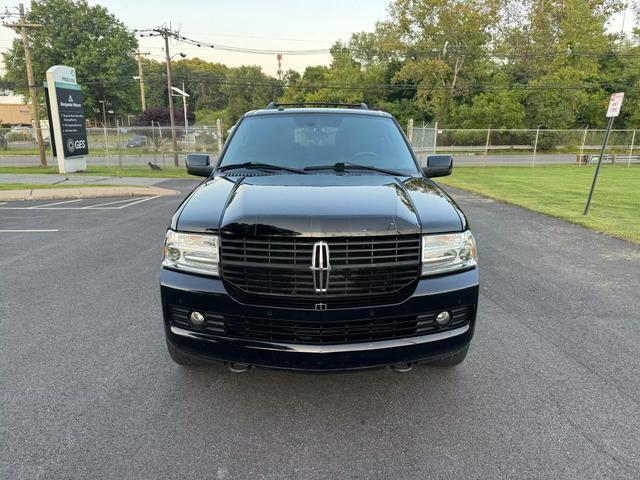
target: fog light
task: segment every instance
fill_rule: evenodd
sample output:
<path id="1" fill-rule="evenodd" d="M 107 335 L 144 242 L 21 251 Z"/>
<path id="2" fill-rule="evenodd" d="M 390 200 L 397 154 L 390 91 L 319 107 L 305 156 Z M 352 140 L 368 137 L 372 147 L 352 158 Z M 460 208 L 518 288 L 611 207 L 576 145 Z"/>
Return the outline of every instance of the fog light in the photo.
<path id="1" fill-rule="evenodd" d="M 190 314 L 189 319 L 192 326 L 198 328 L 202 327 L 205 323 L 205 317 L 200 313 L 196 311 L 195 311 Z"/>
<path id="2" fill-rule="evenodd" d="M 444 311 L 440 313 L 439 313 L 436 318 L 436 323 L 440 326 L 445 326 L 449 324 L 450 322 L 451 317 L 449 312 L 448 311 Z"/>

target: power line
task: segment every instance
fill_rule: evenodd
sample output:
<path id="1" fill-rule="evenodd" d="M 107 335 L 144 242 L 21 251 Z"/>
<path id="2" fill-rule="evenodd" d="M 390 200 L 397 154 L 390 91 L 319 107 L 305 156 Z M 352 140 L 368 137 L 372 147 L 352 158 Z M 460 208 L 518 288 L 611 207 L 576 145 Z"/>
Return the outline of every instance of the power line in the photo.
<path id="1" fill-rule="evenodd" d="M 184 34 L 195 35 L 200 35 L 206 37 L 225 37 L 240 38 L 264 40 L 287 41 L 296 42 L 332 44 L 335 40 L 329 40 L 305 39 L 297 38 L 279 37 L 256 35 L 230 34 L 205 32 L 183 32 Z M 131 31 L 136 33 L 136 30 L 145 30 L 144 28 L 140 29 L 133 28 Z"/>
<path id="2" fill-rule="evenodd" d="M 571 57 L 575 58 L 586 57 L 598 58 L 610 54 L 623 58 L 640 58 L 640 53 L 626 53 L 610 50 L 576 50 L 572 49 L 552 50 L 540 50 L 534 49 L 523 52 L 515 52 L 502 49 L 491 50 L 487 49 L 483 55 L 470 55 L 464 46 L 453 47 L 449 46 L 443 58 L 442 52 L 445 47 L 439 48 L 414 47 L 408 46 L 401 50 L 393 52 L 385 52 L 380 56 L 390 57 L 413 58 L 417 59 L 422 58 L 442 59 L 454 55 L 460 56 L 470 61 L 491 59 L 498 60 L 519 60 L 540 59 L 558 57 Z M 234 46 L 201 41 L 179 35 L 173 39 L 203 49 L 212 49 L 237 53 L 265 55 L 276 55 L 280 53 L 288 55 L 325 55 L 331 53 L 331 49 L 312 49 L 298 50 L 276 49 L 264 49 Z M 138 30 L 138 36 L 143 37 L 152 37 L 157 35 Z M 354 50 L 345 45 L 344 50 L 350 53 Z M 513 46 L 517 48 L 518 44 Z"/>
<path id="3" fill-rule="evenodd" d="M 436 92 L 452 90 L 448 87 L 431 86 L 424 86 L 417 84 L 365 83 L 334 83 L 292 84 L 285 85 L 278 81 L 267 81 L 257 82 L 249 80 L 236 80 L 218 75 L 212 75 L 202 72 L 196 76 L 176 74 L 175 79 L 195 84 L 202 84 L 200 83 L 223 85 L 254 87 L 269 87 L 314 90 L 328 89 L 335 90 L 379 90 L 383 89 L 412 90 L 423 88 Z M 516 84 L 509 86 L 502 86 L 473 83 L 454 89 L 458 91 L 478 90 L 485 91 L 540 91 L 563 90 L 581 90 L 597 88 L 611 88 L 610 84 L 559 84 L 539 86 L 532 85 Z M 113 81 L 100 79 L 85 79 L 81 82 L 85 85 L 116 85 L 121 86 L 138 81 L 132 78 L 130 79 L 114 79 Z M 147 80 L 165 81 L 165 75 L 150 74 L 146 76 Z"/>
<path id="4" fill-rule="evenodd" d="M 330 49 L 313 49 L 297 50 L 275 49 L 262 49 L 242 47 L 233 46 L 196 40 L 179 34 L 174 31 L 170 36 L 175 40 L 201 48 L 210 49 L 215 49 L 223 51 L 228 51 L 238 53 L 245 53 L 265 55 L 274 55 L 280 53 L 290 55 L 311 55 L 326 54 L 330 53 Z M 133 30 L 139 37 L 151 37 L 160 36 L 157 32 L 152 29 L 146 29 L 142 30 Z"/>

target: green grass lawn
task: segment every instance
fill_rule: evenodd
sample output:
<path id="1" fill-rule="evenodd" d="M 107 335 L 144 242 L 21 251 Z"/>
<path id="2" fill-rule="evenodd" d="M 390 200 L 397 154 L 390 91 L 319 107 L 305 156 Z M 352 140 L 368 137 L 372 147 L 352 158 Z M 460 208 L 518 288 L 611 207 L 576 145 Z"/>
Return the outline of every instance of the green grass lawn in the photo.
<path id="1" fill-rule="evenodd" d="M 107 185 L 101 184 L 97 185 L 91 184 L 92 185 L 69 184 L 57 184 L 53 185 L 49 184 L 41 184 L 19 183 L 0 183 L 0 190 L 17 190 L 30 189 L 28 190 L 37 189 L 66 188 L 95 187 L 103 187 L 114 186 L 112 185 Z"/>
<path id="2" fill-rule="evenodd" d="M 85 175 L 93 175 L 119 177 L 157 177 L 184 178 L 191 177 L 187 172 L 185 167 L 168 167 L 158 171 L 151 170 L 149 166 L 128 166 L 123 168 L 104 166 L 89 166 Z M 0 173 L 17 174 L 58 174 L 58 170 L 57 166 L 42 167 L 36 166 L 16 166 L 14 167 L 0 166 Z M 82 173 L 69 175 L 83 175 Z"/>
<path id="3" fill-rule="evenodd" d="M 543 213 L 621 238 L 640 243 L 640 165 L 602 165 L 588 217 L 582 215 L 595 169 L 594 165 L 585 166 L 563 165 L 547 165 L 534 167 L 454 167 L 453 176 L 435 179 L 440 183 L 479 193 L 485 196 Z"/>

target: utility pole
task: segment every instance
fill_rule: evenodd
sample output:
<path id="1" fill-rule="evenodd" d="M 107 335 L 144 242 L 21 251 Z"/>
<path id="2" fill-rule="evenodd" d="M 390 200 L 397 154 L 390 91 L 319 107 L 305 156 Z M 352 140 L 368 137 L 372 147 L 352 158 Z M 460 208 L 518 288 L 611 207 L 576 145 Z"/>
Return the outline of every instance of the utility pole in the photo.
<path id="1" fill-rule="evenodd" d="M 175 125 L 172 83 L 172 77 L 171 58 L 169 48 L 169 37 L 173 35 L 173 32 L 169 29 L 163 28 L 155 30 L 164 38 L 165 46 L 167 77 L 168 96 L 170 120 L 172 143 L 174 155 L 174 162 L 177 167 L 179 164 L 177 149 L 177 141 Z"/>
<path id="2" fill-rule="evenodd" d="M 277 60 L 278 68 L 277 73 L 278 79 L 281 83 L 283 81 L 284 75 L 283 77 L 282 64 L 283 54 L 278 52 L 277 56 Z"/>
<path id="3" fill-rule="evenodd" d="M 25 59 L 29 92 L 32 110 L 32 117 L 39 149 L 40 164 L 45 168 L 47 165 L 44 143 L 41 128 L 37 94 L 33 71 L 32 61 L 28 36 L 28 29 L 33 28 L 42 28 L 42 24 L 26 23 L 24 8 L 24 4 L 20 3 L 19 5 L 20 23 L 4 24 L 8 27 L 20 32 L 24 50 Z"/>
<path id="4" fill-rule="evenodd" d="M 139 75 L 140 91 L 141 99 L 141 108 L 142 112 L 146 111 L 145 85 L 144 72 L 142 61 L 142 56 L 150 54 L 147 52 L 142 52 L 138 51 L 137 54 L 138 65 Z"/>

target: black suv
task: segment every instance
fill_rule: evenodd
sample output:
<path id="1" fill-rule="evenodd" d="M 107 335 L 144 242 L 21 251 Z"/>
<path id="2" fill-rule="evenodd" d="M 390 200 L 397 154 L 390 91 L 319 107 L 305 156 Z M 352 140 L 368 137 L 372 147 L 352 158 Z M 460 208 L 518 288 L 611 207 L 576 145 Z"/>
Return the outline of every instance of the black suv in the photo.
<path id="1" fill-rule="evenodd" d="M 181 365 L 196 365 L 211 360 L 226 362 L 233 371 L 256 366 L 301 370 L 324 371 L 390 366 L 403 371 L 420 361 L 452 366 L 464 361 L 474 330 L 479 279 L 475 241 L 463 212 L 448 195 L 428 178 L 451 174 L 451 156 L 431 155 L 422 169 L 399 125 L 391 115 L 359 105 L 331 105 L 338 108 L 271 103 L 266 109 L 246 113 L 233 129 L 215 166 L 202 154 L 188 155 L 187 165 L 189 173 L 209 177 L 188 196 L 174 214 L 165 241 L 161 275 L 161 293 L 167 343 L 172 359 Z"/>

